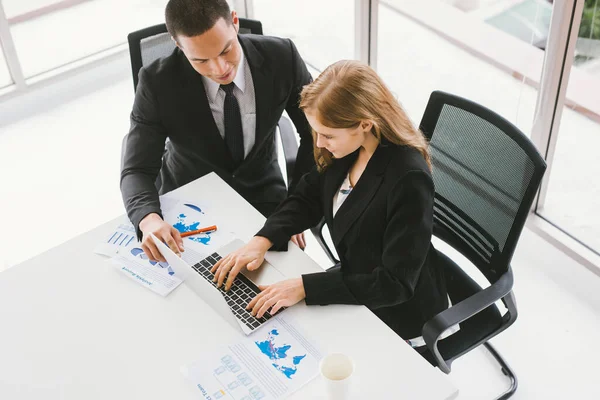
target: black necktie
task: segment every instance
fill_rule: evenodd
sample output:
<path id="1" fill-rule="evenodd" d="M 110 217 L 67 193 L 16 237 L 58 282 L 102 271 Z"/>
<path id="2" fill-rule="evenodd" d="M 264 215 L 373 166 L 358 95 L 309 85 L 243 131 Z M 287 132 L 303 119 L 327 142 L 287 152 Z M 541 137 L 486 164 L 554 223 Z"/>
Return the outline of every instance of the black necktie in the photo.
<path id="1" fill-rule="evenodd" d="M 233 92 L 235 85 L 233 82 L 229 84 L 220 86 L 226 93 L 224 105 L 224 123 L 225 141 L 233 159 L 235 168 L 244 160 L 244 152 L 243 135 L 241 115 L 238 101 Z"/>

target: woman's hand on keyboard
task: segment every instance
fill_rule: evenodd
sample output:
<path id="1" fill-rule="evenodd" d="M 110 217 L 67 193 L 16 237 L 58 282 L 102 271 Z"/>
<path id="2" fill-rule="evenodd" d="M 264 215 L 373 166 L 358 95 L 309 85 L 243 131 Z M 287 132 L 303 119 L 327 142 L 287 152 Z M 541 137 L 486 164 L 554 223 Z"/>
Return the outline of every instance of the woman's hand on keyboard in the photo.
<path id="1" fill-rule="evenodd" d="M 303 284 L 302 277 L 292 279 L 284 280 L 268 286 L 259 285 L 260 292 L 248 305 L 246 309 L 250 311 L 256 318 L 261 318 L 268 310 L 272 316 L 279 311 L 282 307 L 289 307 L 304 299 L 306 296 Z"/>
<path id="2" fill-rule="evenodd" d="M 272 245 L 272 241 L 260 236 L 255 236 L 244 246 L 224 257 L 215 264 L 211 270 L 214 275 L 213 281 L 217 283 L 217 287 L 221 287 L 226 278 L 225 290 L 229 290 L 239 272 L 245 267 L 252 271 L 258 269 L 261 265 L 264 259 L 265 254 Z"/>

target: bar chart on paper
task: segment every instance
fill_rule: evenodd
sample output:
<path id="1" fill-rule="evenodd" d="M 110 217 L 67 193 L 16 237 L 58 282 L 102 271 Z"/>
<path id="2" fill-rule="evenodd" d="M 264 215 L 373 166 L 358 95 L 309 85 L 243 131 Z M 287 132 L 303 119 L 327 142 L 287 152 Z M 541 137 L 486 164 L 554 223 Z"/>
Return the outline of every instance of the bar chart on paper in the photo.
<path id="1" fill-rule="evenodd" d="M 114 245 L 127 247 L 131 242 L 135 240 L 135 231 L 132 225 L 121 224 L 110 236 L 107 241 L 108 244 L 112 244 Z"/>

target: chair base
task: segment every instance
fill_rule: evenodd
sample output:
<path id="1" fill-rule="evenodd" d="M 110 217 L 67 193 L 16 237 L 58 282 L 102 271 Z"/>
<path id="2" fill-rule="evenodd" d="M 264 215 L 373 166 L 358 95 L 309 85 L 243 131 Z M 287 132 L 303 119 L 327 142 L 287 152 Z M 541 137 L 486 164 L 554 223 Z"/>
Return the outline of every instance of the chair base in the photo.
<path id="1" fill-rule="evenodd" d="M 483 344 L 501 366 L 501 370 L 505 376 L 509 378 L 511 382 L 509 389 L 496 399 L 501 400 L 509 399 L 515 393 L 518 386 L 518 381 L 516 376 L 514 372 L 502 357 L 492 345 L 488 342 Z"/>

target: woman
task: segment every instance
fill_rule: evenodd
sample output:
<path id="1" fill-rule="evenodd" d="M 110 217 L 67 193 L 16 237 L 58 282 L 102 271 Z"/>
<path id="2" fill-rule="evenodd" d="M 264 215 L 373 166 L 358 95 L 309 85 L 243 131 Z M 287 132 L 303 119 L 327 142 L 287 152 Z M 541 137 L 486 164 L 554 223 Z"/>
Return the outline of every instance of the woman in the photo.
<path id="1" fill-rule="evenodd" d="M 434 187 L 430 173 L 430 160 L 427 143 L 421 132 L 414 128 L 403 109 L 372 68 L 355 61 L 340 61 L 330 66 L 312 83 L 303 88 L 300 104 L 313 130 L 317 168 L 304 176 L 293 194 L 283 202 L 252 240 L 244 247 L 223 258 L 213 269 L 216 281 L 221 285 L 227 275 L 226 290 L 244 266 L 253 271 L 260 266 L 268 249 L 285 247 L 290 237 L 316 225 L 324 215 L 341 262 L 339 266 L 326 272 L 309 274 L 261 288 L 262 292 L 250 302 L 248 307 L 258 318 L 271 308 L 271 314 L 305 299 L 307 305 L 344 304 L 364 304 L 397 333 L 416 347 L 423 344 L 420 332 L 425 322 L 448 307 L 446 289 L 442 271 L 435 266 L 435 250 L 431 244 Z"/>

